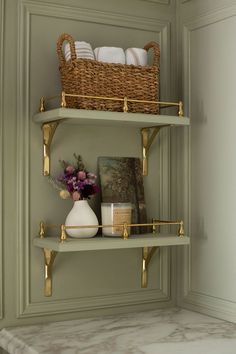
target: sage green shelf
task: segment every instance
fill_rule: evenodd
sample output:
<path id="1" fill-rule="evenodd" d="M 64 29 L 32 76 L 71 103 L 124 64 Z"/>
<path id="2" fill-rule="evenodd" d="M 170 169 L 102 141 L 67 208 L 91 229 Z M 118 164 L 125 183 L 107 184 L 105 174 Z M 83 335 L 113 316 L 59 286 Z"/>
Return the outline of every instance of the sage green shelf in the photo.
<path id="1" fill-rule="evenodd" d="M 187 117 L 172 116 L 166 115 L 159 115 L 139 113 L 132 113 L 114 112 L 106 111 L 88 110 L 78 109 L 62 108 L 54 109 L 40 113 L 35 114 L 33 118 L 34 122 L 43 124 L 52 122 L 57 121 L 57 122 L 65 120 L 65 122 L 72 124 L 89 125 L 117 126 L 130 126 L 142 128 L 146 127 L 150 127 L 162 125 L 171 125 L 182 126 L 189 125 L 189 118 Z"/>
<path id="2" fill-rule="evenodd" d="M 142 248 L 142 258 L 141 263 L 142 267 L 141 274 L 141 285 L 143 288 L 147 288 L 148 266 L 156 250 L 160 247 L 168 246 L 189 245 L 190 241 L 189 237 L 185 236 L 179 236 L 167 234 L 157 234 L 149 233 L 151 234 L 137 235 L 132 235 L 127 239 L 115 237 L 104 237 L 100 236 L 84 239 L 67 238 L 65 241 L 60 242 L 59 237 L 36 237 L 33 241 L 34 246 L 41 248 L 44 254 L 44 292 L 45 296 L 52 296 L 52 269 L 54 261 L 57 255 L 62 252 L 96 251 L 103 250 L 109 250 L 137 248 Z"/>
<path id="3" fill-rule="evenodd" d="M 126 241 L 122 238 L 116 237 L 106 237 L 98 236 L 90 238 L 84 239 L 67 238 L 67 240 L 61 243 L 58 237 L 48 237 L 42 238 L 36 237 L 33 242 L 36 247 L 49 249 L 53 251 L 60 252 L 75 252 L 82 251 L 105 250 L 123 249 L 132 248 L 154 247 L 163 246 L 168 246 L 189 245 L 190 242 L 190 238 L 186 236 L 180 237 L 175 235 L 165 234 L 160 234 L 156 235 L 152 234 L 138 235 L 131 235 Z"/>
<path id="4" fill-rule="evenodd" d="M 42 125 L 43 141 L 43 175 L 48 176 L 50 173 L 50 154 L 51 144 L 56 130 L 59 124 L 64 123 L 92 126 L 111 126 L 131 127 L 139 129 L 142 137 L 142 145 L 143 175 L 147 175 L 148 171 L 148 154 L 151 146 L 155 138 L 161 129 L 167 127 L 182 126 L 187 126 L 191 123 L 188 117 L 146 114 L 142 113 L 130 113 L 116 112 L 62 108 L 57 108 L 51 110 L 35 114 L 33 118 L 34 122 Z M 167 234 L 152 234 L 132 235 L 127 239 L 112 237 L 106 237 L 98 236 L 86 239 L 76 239 L 68 237 L 65 241 L 61 242 L 59 237 L 36 237 L 33 241 L 34 246 L 42 249 L 44 256 L 44 278 L 45 282 L 44 291 L 45 296 L 52 296 L 52 269 L 54 261 L 58 253 L 63 252 L 73 252 L 88 251 L 142 248 L 142 256 L 141 263 L 142 267 L 141 276 L 141 285 L 143 288 L 147 287 L 148 266 L 154 253 L 160 247 L 190 245 L 190 238 L 186 236 L 179 236 Z"/>
<path id="5" fill-rule="evenodd" d="M 80 125 L 107 126 L 118 126 L 127 127 L 127 126 L 139 128 L 141 132 L 142 138 L 143 164 L 143 175 L 147 175 L 147 161 L 149 149 L 155 137 L 162 127 L 163 128 L 170 126 L 186 126 L 190 124 L 189 117 L 163 115 L 159 115 L 139 113 L 134 113 L 114 112 L 106 111 L 88 110 L 64 108 L 57 108 L 51 110 L 35 114 L 33 118 L 34 122 L 41 124 L 43 133 L 43 175 L 48 176 L 50 173 L 50 149 L 54 134 L 57 128 L 60 123 L 67 123 Z"/>

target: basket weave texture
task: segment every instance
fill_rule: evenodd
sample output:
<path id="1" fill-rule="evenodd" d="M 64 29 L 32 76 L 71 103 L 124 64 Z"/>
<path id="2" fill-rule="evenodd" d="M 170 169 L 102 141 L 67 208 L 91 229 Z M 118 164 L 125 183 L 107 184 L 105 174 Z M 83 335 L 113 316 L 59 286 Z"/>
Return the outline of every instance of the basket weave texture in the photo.
<path id="1" fill-rule="evenodd" d="M 153 101 L 159 101 L 159 60 L 160 54 L 159 45 L 154 42 L 150 42 L 144 47 L 147 51 L 152 48 L 154 53 L 153 58 L 153 65 L 149 66 L 140 66 L 121 64 L 106 63 L 95 60 L 76 58 L 76 54 L 74 40 L 70 35 L 64 33 L 58 38 L 57 45 L 57 51 L 59 59 L 59 69 L 61 76 L 61 82 L 63 91 L 67 94 L 72 94 L 116 98 L 124 99 L 125 96 L 129 99 Z M 66 99 L 67 107 L 73 108 L 115 111 L 123 111 L 123 101 L 88 98 L 68 97 L 67 95 Z M 128 111 L 132 112 L 155 113 L 159 113 L 159 106 L 155 104 L 136 102 L 128 102 Z M 69 42 L 71 54 L 71 60 L 65 61 L 63 50 L 63 44 L 65 41 Z"/>

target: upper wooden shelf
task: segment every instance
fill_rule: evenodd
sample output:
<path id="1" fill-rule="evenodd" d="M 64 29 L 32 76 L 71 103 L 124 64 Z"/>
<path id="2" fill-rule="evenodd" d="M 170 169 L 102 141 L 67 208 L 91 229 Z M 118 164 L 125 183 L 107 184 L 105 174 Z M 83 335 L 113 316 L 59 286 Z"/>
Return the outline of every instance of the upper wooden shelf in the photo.
<path id="1" fill-rule="evenodd" d="M 143 175 L 147 175 L 147 164 L 148 152 L 153 141 L 160 129 L 169 126 L 185 126 L 190 124 L 190 121 L 188 117 L 179 116 L 159 115 L 139 113 L 132 113 L 116 112 L 92 110 L 61 108 L 58 108 L 35 114 L 33 118 L 34 122 L 42 124 L 43 136 L 43 174 L 47 177 L 50 173 L 50 147 L 54 134 L 59 123 L 66 122 L 79 125 L 119 126 L 126 127 L 124 126 L 136 127 L 141 130 L 142 138 L 143 166 Z"/>
<path id="2" fill-rule="evenodd" d="M 147 127 L 159 126 L 168 125 L 173 125 L 180 126 L 189 125 L 189 118 L 187 117 L 172 116 L 166 115 L 158 115 L 139 113 L 132 113 L 114 112 L 106 111 L 88 110 L 80 109 L 60 108 L 56 108 L 51 110 L 40 113 L 35 114 L 33 118 L 34 122 L 43 124 L 52 122 L 56 121 L 59 122 L 63 120 L 71 124 L 88 125 L 97 125 L 97 124 L 105 126 L 130 126 L 142 128 Z"/>

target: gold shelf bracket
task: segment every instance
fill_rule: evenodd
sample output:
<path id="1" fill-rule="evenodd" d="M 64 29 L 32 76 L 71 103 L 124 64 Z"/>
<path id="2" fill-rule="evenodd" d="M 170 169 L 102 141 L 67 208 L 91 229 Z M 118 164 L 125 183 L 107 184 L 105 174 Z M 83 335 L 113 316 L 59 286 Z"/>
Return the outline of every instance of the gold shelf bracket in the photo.
<path id="1" fill-rule="evenodd" d="M 44 282 L 45 280 L 44 289 L 44 294 L 46 297 L 50 297 L 52 294 L 52 269 L 55 258 L 58 252 L 44 248 L 43 250 L 44 254 Z"/>
<path id="2" fill-rule="evenodd" d="M 161 128 L 169 126 L 170 125 L 160 125 L 162 126 L 158 126 L 150 128 L 143 128 L 141 129 L 142 141 L 142 162 L 143 160 L 142 167 L 143 175 L 146 176 L 148 175 L 148 156 L 149 150 L 155 138 L 161 129 Z M 150 135 L 150 130 L 152 130 L 151 134 Z"/>
<path id="3" fill-rule="evenodd" d="M 160 248 L 157 246 L 153 246 L 155 247 L 144 247 L 142 251 L 142 265 L 141 282 L 141 287 L 143 288 L 147 288 L 148 280 L 148 266 L 156 250 Z"/>
<path id="4" fill-rule="evenodd" d="M 59 121 L 55 121 L 53 122 L 45 123 L 42 125 L 43 137 L 43 174 L 44 176 L 48 176 L 50 173 L 50 148 L 53 137 L 57 127 L 59 125 Z"/>

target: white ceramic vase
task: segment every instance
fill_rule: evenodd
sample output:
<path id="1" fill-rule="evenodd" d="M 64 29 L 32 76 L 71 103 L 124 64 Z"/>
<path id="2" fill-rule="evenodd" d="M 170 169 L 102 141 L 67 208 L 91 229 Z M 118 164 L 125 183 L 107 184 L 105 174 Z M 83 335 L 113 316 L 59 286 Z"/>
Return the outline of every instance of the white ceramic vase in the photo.
<path id="1" fill-rule="evenodd" d="M 78 200 L 80 201 L 75 201 L 73 207 L 69 213 L 67 217 L 65 222 L 65 226 L 77 226 L 92 225 L 97 226 L 98 224 L 98 220 L 96 216 L 96 215 L 89 205 L 87 200 Z M 66 233 L 70 236 L 76 238 L 89 238 L 95 236 L 99 228 L 95 227 L 93 228 L 84 228 L 66 229 Z"/>

